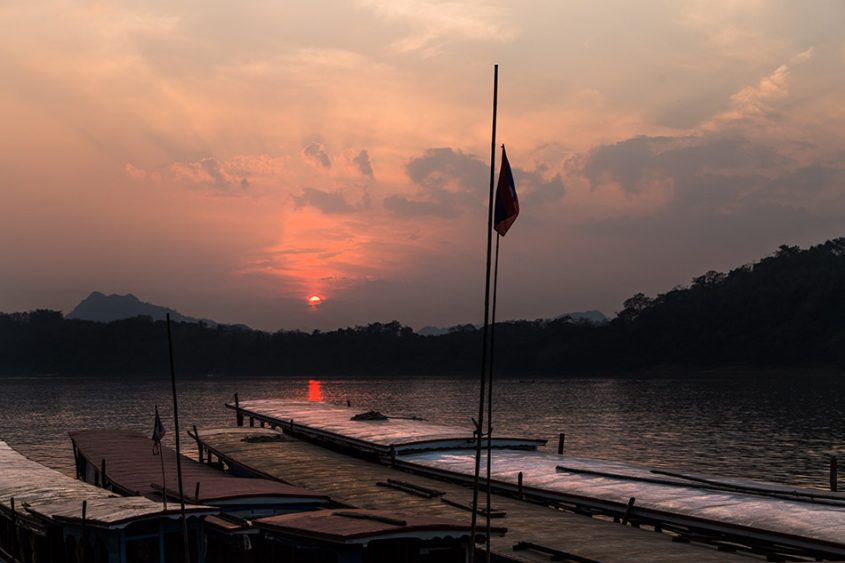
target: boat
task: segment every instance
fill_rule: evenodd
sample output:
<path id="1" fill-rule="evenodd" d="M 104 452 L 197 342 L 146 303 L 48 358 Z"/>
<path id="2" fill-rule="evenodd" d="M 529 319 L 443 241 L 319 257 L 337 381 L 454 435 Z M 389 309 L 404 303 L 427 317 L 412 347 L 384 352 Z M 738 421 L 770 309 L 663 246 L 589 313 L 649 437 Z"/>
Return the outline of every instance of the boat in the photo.
<path id="1" fill-rule="evenodd" d="M 648 525 L 677 534 L 682 538 L 711 538 L 771 553 L 799 553 L 822 559 L 845 558 L 845 494 L 805 490 L 772 483 L 670 472 L 621 463 L 579 458 L 538 450 L 541 441 L 508 437 L 493 438 L 491 490 L 592 515 L 604 515 L 620 522 Z M 436 424 L 411 417 L 384 417 L 374 420 L 355 416 L 361 412 L 348 406 L 280 399 L 259 399 L 225 404 L 236 412 L 236 420 L 242 424 L 245 419 L 357 455 L 370 457 L 406 471 L 468 485 L 472 484 L 476 451 L 466 441 L 472 432 Z M 486 465 L 486 452 L 480 463 Z"/>
<path id="2" fill-rule="evenodd" d="M 182 456 L 181 461 L 185 500 L 213 507 L 219 512 L 206 518 L 204 530 L 207 546 L 203 554 L 205 563 L 253 563 L 273 561 L 313 561 L 347 563 L 391 563 L 407 559 L 419 562 L 465 561 L 471 545 L 471 527 L 462 522 L 394 510 L 370 511 L 337 502 L 326 495 L 264 476 L 245 477 L 222 471 L 221 464 L 202 463 Z M 152 501 L 178 506 L 180 498 L 176 474 L 176 451 L 160 445 L 153 454 L 153 440 L 136 432 L 124 430 L 85 430 L 70 432 L 78 477 L 88 483 L 125 495 L 140 495 Z M 505 528 L 497 527 L 493 533 L 504 534 Z"/>
<path id="3" fill-rule="evenodd" d="M 29 459 L 0 440 L 0 560 L 18 563 L 50 562 L 55 563 L 80 563 L 85 560 L 100 563 L 129 563 L 137 561 L 176 561 L 182 552 L 182 531 L 179 505 L 166 508 L 160 503 L 138 495 L 121 496 L 72 478 Z M 194 562 L 202 563 L 203 519 L 219 512 L 213 507 L 189 504 L 185 508 L 187 528 Z"/>
<path id="4" fill-rule="evenodd" d="M 352 563 L 382 562 L 387 563 L 409 562 L 420 563 L 466 563 L 470 546 L 471 527 L 465 523 L 403 511 L 350 509 L 326 509 L 312 512 L 276 516 L 255 520 L 254 525 L 265 533 L 266 561 L 318 561 Z M 506 529 L 494 526 L 490 533 L 503 535 Z"/>
<path id="5" fill-rule="evenodd" d="M 261 542 L 260 531 L 252 526 L 252 520 L 267 516 L 316 510 L 330 504 L 330 499 L 322 494 L 269 479 L 239 477 L 182 456 L 181 465 L 185 497 L 189 502 L 215 507 L 219 513 L 204 520 L 204 531 L 207 544 L 206 559 L 208 563 L 235 561 L 256 561 Z M 125 495 L 140 496 L 178 509 L 180 500 L 175 451 L 160 444 L 154 453 L 152 440 L 147 436 L 129 430 L 77 430 L 70 433 L 78 478 L 88 483 Z"/>

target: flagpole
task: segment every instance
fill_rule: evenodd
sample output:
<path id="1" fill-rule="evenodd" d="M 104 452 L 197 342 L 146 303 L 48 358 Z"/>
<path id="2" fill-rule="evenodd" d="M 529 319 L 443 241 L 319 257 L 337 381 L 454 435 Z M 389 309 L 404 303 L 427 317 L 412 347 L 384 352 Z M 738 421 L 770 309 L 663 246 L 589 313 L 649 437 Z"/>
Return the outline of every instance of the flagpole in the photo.
<path id="1" fill-rule="evenodd" d="M 486 262 L 485 299 L 481 370 L 479 408 L 476 431 L 476 449 L 474 473 L 471 525 L 471 540 L 470 563 L 475 560 L 475 538 L 477 530 L 477 517 L 481 452 L 485 404 L 485 391 L 487 374 L 488 340 L 490 301 L 491 269 L 494 187 L 496 136 L 497 99 L 498 89 L 498 63 L 494 67 L 494 81 L 492 127 L 491 158 L 488 211 Z"/>
<path id="2" fill-rule="evenodd" d="M 184 557 L 185 563 L 190 563 L 190 554 L 183 488 L 180 455 L 180 436 L 176 386 L 172 339 L 171 332 L 170 313 L 166 313 L 166 320 L 169 350 L 169 357 L 171 377 L 174 418 L 176 455 L 177 475 L 180 505 L 183 535 Z M 164 495 L 167 494 L 165 485 Z"/>
<path id="3" fill-rule="evenodd" d="M 486 517 L 486 562 L 490 563 L 491 555 L 490 545 L 491 525 L 491 481 L 492 459 L 492 434 L 493 430 L 492 422 L 493 369 L 496 317 L 499 253 L 499 245 L 502 237 L 497 232 L 496 239 L 494 270 L 493 279 L 492 308 L 490 330 L 490 343 L 488 371 L 487 436 L 487 453 L 486 484 L 487 488 L 486 499 L 487 512 Z"/>

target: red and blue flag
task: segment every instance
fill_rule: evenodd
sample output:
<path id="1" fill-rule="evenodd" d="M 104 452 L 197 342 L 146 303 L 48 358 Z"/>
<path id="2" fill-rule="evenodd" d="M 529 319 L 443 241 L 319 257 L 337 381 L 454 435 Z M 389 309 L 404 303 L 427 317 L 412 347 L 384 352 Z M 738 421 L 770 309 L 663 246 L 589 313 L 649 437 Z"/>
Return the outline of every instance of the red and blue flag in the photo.
<path id="1" fill-rule="evenodd" d="M 512 173 L 504 147 L 502 149 L 502 161 L 497 188 L 494 215 L 494 229 L 500 236 L 504 236 L 519 214 L 519 204 Z"/>

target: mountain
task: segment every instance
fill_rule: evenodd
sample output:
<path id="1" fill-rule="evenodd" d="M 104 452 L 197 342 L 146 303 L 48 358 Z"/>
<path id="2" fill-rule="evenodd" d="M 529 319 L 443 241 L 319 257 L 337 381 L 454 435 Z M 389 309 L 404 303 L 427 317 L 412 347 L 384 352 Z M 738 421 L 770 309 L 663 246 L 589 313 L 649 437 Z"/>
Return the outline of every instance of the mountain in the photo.
<path id="1" fill-rule="evenodd" d="M 135 296 L 131 294 L 121 295 L 114 294 L 106 295 L 98 291 L 94 291 L 84 299 L 67 315 L 68 319 L 88 320 L 99 322 L 109 322 L 141 316 L 146 316 L 156 320 L 164 320 L 167 313 L 170 313 L 171 319 L 176 322 L 202 323 L 212 326 L 218 324 L 213 321 L 185 316 L 172 309 L 141 301 Z"/>
<path id="2" fill-rule="evenodd" d="M 565 313 L 554 318 L 557 320 L 568 318 L 573 321 L 585 321 L 592 324 L 602 324 L 610 321 L 603 313 L 597 310 L 589 310 L 589 311 Z M 447 328 L 432 326 L 428 325 L 423 327 L 415 333 L 422 336 L 439 336 L 458 331 L 466 330 L 472 328 L 479 329 L 483 325 L 458 325 Z M 509 321 L 497 321 L 497 326 L 501 323 Z"/>
<path id="3" fill-rule="evenodd" d="M 598 310 L 591 310 L 587 311 L 566 313 L 555 318 L 561 319 L 568 317 L 576 321 L 587 321 L 596 324 L 601 324 L 609 321 L 608 317 Z"/>

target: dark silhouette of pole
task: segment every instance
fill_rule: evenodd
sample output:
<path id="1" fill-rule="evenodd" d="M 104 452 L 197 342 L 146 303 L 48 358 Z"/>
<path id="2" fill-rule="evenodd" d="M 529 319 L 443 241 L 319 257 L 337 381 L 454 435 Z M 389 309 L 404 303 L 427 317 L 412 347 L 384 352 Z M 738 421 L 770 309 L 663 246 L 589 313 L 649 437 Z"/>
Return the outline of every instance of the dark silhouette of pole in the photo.
<path id="1" fill-rule="evenodd" d="M 496 122 L 498 79 L 498 63 L 494 67 L 494 82 L 492 128 L 491 159 L 488 211 L 486 265 L 485 302 L 480 387 L 479 410 L 476 429 L 476 449 L 474 473 L 471 525 L 471 538 L 470 563 L 474 562 L 475 548 L 475 537 L 477 530 L 477 517 L 481 452 L 486 392 L 488 345 L 488 338 L 490 303 L 491 267 L 494 192 L 496 134 Z"/>
<path id="2" fill-rule="evenodd" d="M 487 511 L 486 516 L 486 562 L 490 563 L 491 555 L 490 545 L 491 523 L 491 512 L 492 508 L 491 499 L 492 442 L 492 434 L 493 430 L 492 423 L 493 367 L 496 319 L 497 290 L 499 255 L 499 244 L 502 236 L 497 233 L 494 266 L 492 307 L 490 331 L 490 344 L 488 369 L 487 435 L 486 498 Z"/>
<path id="3" fill-rule="evenodd" d="M 179 496 L 183 535 L 184 557 L 185 563 L 190 563 L 189 539 L 188 534 L 183 489 L 180 454 L 180 435 L 175 372 L 171 331 L 170 314 L 166 313 L 166 320 L 169 350 L 169 357 L 171 377 L 173 403 L 175 434 L 177 475 Z M 164 495 L 167 494 L 165 485 Z"/>

